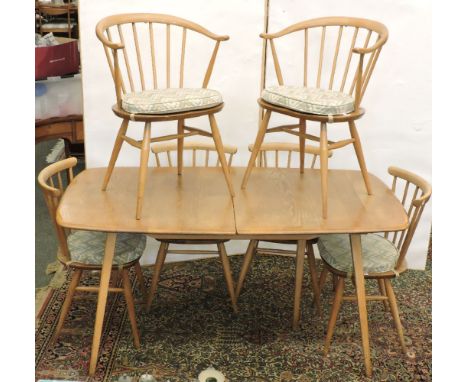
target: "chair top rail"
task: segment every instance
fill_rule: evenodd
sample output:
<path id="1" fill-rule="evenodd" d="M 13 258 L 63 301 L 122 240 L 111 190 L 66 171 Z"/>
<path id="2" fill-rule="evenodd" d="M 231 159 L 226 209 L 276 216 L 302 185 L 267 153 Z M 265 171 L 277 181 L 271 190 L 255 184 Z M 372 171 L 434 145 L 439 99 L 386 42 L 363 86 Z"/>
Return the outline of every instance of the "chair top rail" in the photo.
<path id="1" fill-rule="evenodd" d="M 69 169 L 77 164 L 77 158 L 71 157 L 64 160 L 55 163 L 48 166 L 41 171 L 38 176 L 38 181 L 41 187 L 49 192 L 54 194 L 56 196 L 60 196 L 62 193 L 62 191 L 54 187 L 50 186 L 47 182 L 49 178 L 62 171 Z"/>
<path id="2" fill-rule="evenodd" d="M 131 23 L 155 23 L 173 25 L 189 29 L 202 34 L 216 41 L 225 41 L 229 39 L 229 36 L 225 35 L 217 35 L 198 24 L 188 20 L 171 15 L 147 13 L 134 13 L 130 14 L 120 14 L 108 16 L 99 21 L 96 27 L 96 34 L 100 41 L 111 49 L 124 49 L 124 44 L 110 41 L 104 33 L 106 29 L 112 26 Z"/>
<path id="3" fill-rule="evenodd" d="M 426 202 L 430 197 L 432 192 L 432 188 L 430 184 L 425 180 L 419 176 L 411 172 L 391 165 L 388 169 L 389 174 L 393 176 L 401 178 L 413 183 L 422 190 L 422 195 L 418 198 L 413 200 L 413 204 L 419 206 Z"/>
<path id="4" fill-rule="evenodd" d="M 336 17 L 327 17 L 305 20 L 287 27 L 275 33 L 261 33 L 259 37 L 266 39 L 272 40 L 294 32 L 310 28 L 333 26 L 346 26 L 363 28 L 377 32 L 379 37 L 373 46 L 364 48 L 355 47 L 352 52 L 356 53 L 363 54 L 372 52 L 384 45 L 388 38 L 388 30 L 385 25 L 379 22 L 372 20 L 360 18 L 344 17 L 334 16 Z"/>

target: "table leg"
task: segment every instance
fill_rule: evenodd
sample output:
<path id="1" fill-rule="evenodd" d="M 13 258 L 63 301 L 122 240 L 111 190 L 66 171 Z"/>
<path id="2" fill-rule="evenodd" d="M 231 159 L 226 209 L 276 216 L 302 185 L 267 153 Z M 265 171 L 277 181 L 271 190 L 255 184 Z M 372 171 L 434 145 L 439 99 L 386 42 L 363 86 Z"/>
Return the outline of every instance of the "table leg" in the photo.
<path id="1" fill-rule="evenodd" d="M 364 277 L 362 259 L 362 253 L 361 238 L 359 234 L 350 234 L 350 241 L 353 260 L 356 294 L 358 306 L 360 321 L 361 335 L 366 375 L 371 378 L 372 372 L 372 368 L 370 354 L 369 336 L 368 327 L 368 321 L 366 303 L 365 281 Z"/>
<path id="2" fill-rule="evenodd" d="M 293 323 L 293 329 L 296 330 L 299 328 L 300 317 L 301 313 L 301 302 L 302 286 L 303 276 L 304 262 L 305 254 L 306 240 L 298 240 L 297 244 L 296 263 L 295 291 L 294 298 Z"/>
<path id="3" fill-rule="evenodd" d="M 105 246 L 105 250 L 102 267 L 100 281 L 96 313 L 96 317 L 93 337 L 91 355 L 89 370 L 89 375 L 94 377 L 98 357 L 100 341 L 101 337 L 108 292 L 115 246 L 116 238 L 117 233 L 108 233 Z"/>

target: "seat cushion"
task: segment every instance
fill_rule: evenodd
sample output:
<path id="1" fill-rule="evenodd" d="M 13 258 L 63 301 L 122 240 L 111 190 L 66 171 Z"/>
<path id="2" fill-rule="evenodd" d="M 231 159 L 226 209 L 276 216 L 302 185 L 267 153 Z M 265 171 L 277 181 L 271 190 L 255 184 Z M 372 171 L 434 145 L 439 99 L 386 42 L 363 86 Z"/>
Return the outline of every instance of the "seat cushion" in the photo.
<path id="1" fill-rule="evenodd" d="M 365 274 L 380 273 L 394 270 L 399 254 L 398 249 L 388 240 L 381 236 L 374 234 L 361 235 L 363 267 Z M 332 234 L 330 235 L 321 235 L 318 241 L 318 247 L 322 258 L 327 264 L 340 271 L 348 273 L 353 273 L 353 263 L 352 259 L 349 235 L 345 234 Z"/>
<path id="2" fill-rule="evenodd" d="M 202 89 L 184 88 L 169 88 L 167 89 L 162 89 L 148 90 L 126 94 L 122 96 L 122 108 L 129 113 L 140 114 L 163 114 L 197 110 L 213 107 L 223 102 L 221 94 L 215 90 L 200 88 Z"/>
<path id="3" fill-rule="evenodd" d="M 67 241 L 72 262 L 91 265 L 98 265 L 102 264 L 104 254 L 106 238 L 107 234 L 103 232 L 81 231 L 74 231 L 68 236 Z M 133 261 L 141 257 L 146 245 L 146 235 L 127 233 L 118 233 L 117 236 L 113 261 L 113 265 L 122 265 Z"/>
<path id="4" fill-rule="evenodd" d="M 263 100 L 269 103 L 280 106 L 300 112 L 311 114 L 326 115 L 331 115 L 346 114 L 354 111 L 354 98 L 347 94 L 341 92 L 316 88 L 301 87 L 295 86 L 275 86 L 264 89 L 261 96 Z"/>

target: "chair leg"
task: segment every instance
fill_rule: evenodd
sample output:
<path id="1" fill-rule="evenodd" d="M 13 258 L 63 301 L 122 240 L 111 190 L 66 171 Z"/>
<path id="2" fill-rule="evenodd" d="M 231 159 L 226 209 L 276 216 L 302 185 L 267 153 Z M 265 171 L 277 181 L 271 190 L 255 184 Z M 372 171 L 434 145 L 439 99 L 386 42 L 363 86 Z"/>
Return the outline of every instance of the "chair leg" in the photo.
<path id="1" fill-rule="evenodd" d="M 367 169 L 363 153 L 360 139 L 354 121 L 349 121 L 349 126 L 351 137 L 354 139 L 354 143 L 353 143 L 355 151 L 361 171 L 362 176 L 365 184 L 368 195 L 372 195 L 372 192 L 370 180 Z"/>
<path id="2" fill-rule="evenodd" d="M 260 125 L 258 130 L 256 139 L 249 161 L 248 165 L 245 171 L 243 179 L 241 189 L 245 189 L 253 167 L 255 166 L 255 161 L 259 152 L 261 145 L 262 145 L 267 128 L 271 114 L 271 110 L 267 110 Z"/>
<path id="3" fill-rule="evenodd" d="M 342 301 L 344 289 L 344 278 L 338 277 L 337 285 L 331 313 L 328 325 L 327 333 L 325 342 L 324 351 L 324 355 L 328 354 L 337 319 L 337 318 Z"/>
<path id="4" fill-rule="evenodd" d="M 327 124 L 321 121 L 320 138 L 320 162 L 321 184 L 322 210 L 322 216 L 325 220 L 327 218 L 328 206 L 328 149 L 327 128 Z"/>
<path id="5" fill-rule="evenodd" d="M 153 300 L 157 291 L 159 281 L 164 262 L 168 251 L 169 243 L 161 242 L 154 267 L 153 275 L 149 293 L 147 297 L 146 310 L 149 311 Z"/>
<path id="6" fill-rule="evenodd" d="M 404 340 L 403 329 L 399 316 L 399 312 L 396 299 L 391 283 L 390 279 L 385 279 L 384 281 L 386 290 L 389 300 L 388 300 L 394 321 L 402 348 L 404 354 L 406 354 L 407 350 L 406 345 Z"/>
<path id="7" fill-rule="evenodd" d="M 306 240 L 298 240 L 297 245 L 296 261 L 295 284 L 294 302 L 293 315 L 293 330 L 297 330 L 299 327 L 300 318 L 301 314 L 301 303 L 302 287 L 303 275 L 304 263 Z"/>
<path id="8" fill-rule="evenodd" d="M 122 137 L 125 136 L 128 126 L 130 120 L 123 120 L 120 128 L 117 134 L 112 152 L 108 165 L 101 189 L 102 191 L 106 191 L 107 186 L 112 174 L 117 159 L 124 141 Z"/>
<path id="9" fill-rule="evenodd" d="M 218 153 L 218 157 L 224 174 L 225 178 L 231 197 L 234 197 L 235 195 L 234 189 L 232 183 L 228 165 L 226 159 L 223 145 L 222 141 L 217 124 L 216 120 L 213 114 L 209 114 L 209 118 L 212 134 L 213 139 Z"/>
<path id="10" fill-rule="evenodd" d="M 69 311 L 73 298 L 76 288 L 79 284 L 80 279 L 82 274 L 82 269 L 77 269 L 73 271 L 72 278 L 68 289 L 67 294 L 62 307 L 58 323 L 55 332 L 54 337 L 54 341 L 57 339 L 62 329 Z"/>
<path id="11" fill-rule="evenodd" d="M 320 275 L 319 282 L 319 291 L 321 294 L 321 290 L 322 292 L 324 286 L 329 272 L 327 268 L 324 266 L 322 271 Z"/>
<path id="12" fill-rule="evenodd" d="M 246 254 L 245 253 L 244 258 L 241 270 L 238 279 L 235 292 L 236 296 L 236 299 L 238 299 L 244 282 L 249 269 L 253 258 L 255 254 L 258 243 L 258 241 L 256 240 L 251 240 L 249 243 Z"/>
<path id="13" fill-rule="evenodd" d="M 138 261 L 135 265 L 135 271 L 138 282 L 142 296 L 143 301 L 147 301 L 146 291 L 144 278 L 140 263 Z"/>
<path id="14" fill-rule="evenodd" d="M 320 290 L 318 280 L 314 254 L 313 245 L 310 241 L 307 244 L 307 256 L 312 287 L 314 295 L 314 302 L 316 306 L 318 314 L 322 317 L 322 312 L 320 300 Z"/>
<path id="15" fill-rule="evenodd" d="M 379 290 L 381 295 L 383 296 L 387 296 L 387 294 L 384 279 L 377 279 L 379 286 Z M 386 311 L 388 311 L 388 300 L 384 300 L 382 301 L 385 312 Z"/>
<path id="16" fill-rule="evenodd" d="M 230 297 L 232 306 L 235 313 L 238 313 L 238 309 L 237 305 L 236 296 L 234 288 L 234 284 L 232 279 L 232 275 L 229 260 L 226 251 L 224 243 L 217 243 L 220 258 L 222 265 L 227 287 Z"/>
<path id="17" fill-rule="evenodd" d="M 138 186 L 136 218 L 138 221 L 141 217 L 141 214 L 145 189 L 146 180 L 148 163 L 150 149 L 151 127 L 151 122 L 145 122 L 144 134 L 142 143 L 140 159 L 139 179 Z"/>
<path id="18" fill-rule="evenodd" d="M 333 285 L 333 291 L 336 291 L 337 284 L 338 280 L 338 276 L 337 275 L 333 275 L 332 279 Z"/>
<path id="19" fill-rule="evenodd" d="M 177 140 L 177 157 L 178 175 L 182 175 L 183 163 L 183 155 L 184 137 L 179 137 Z M 184 120 L 178 120 L 177 134 L 180 135 L 184 133 Z"/>
<path id="20" fill-rule="evenodd" d="M 300 158 L 300 174 L 304 173 L 305 152 L 305 144 L 306 138 L 305 140 L 306 128 L 306 120 L 302 119 L 300 119 L 299 129 L 299 133 L 301 134 L 299 138 Z"/>
<path id="21" fill-rule="evenodd" d="M 122 275 L 124 294 L 127 305 L 128 311 L 129 320 L 130 320 L 133 337 L 135 347 L 140 349 L 140 341 L 137 323 L 133 298 L 130 280 L 129 278 L 128 269 L 122 269 Z"/>

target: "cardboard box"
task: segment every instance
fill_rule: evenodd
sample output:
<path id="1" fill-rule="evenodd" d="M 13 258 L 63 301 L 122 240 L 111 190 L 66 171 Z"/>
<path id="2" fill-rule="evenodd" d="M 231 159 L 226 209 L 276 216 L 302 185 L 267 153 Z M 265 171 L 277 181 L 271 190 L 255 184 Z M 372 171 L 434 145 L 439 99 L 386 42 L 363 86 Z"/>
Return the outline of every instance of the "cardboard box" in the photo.
<path id="1" fill-rule="evenodd" d="M 79 73 L 79 63 L 80 65 L 78 46 L 78 40 L 74 39 L 57 37 L 56 39 L 61 43 L 59 45 L 44 47 L 35 47 L 35 79 L 37 80 L 49 77 L 60 76 L 70 74 Z"/>

